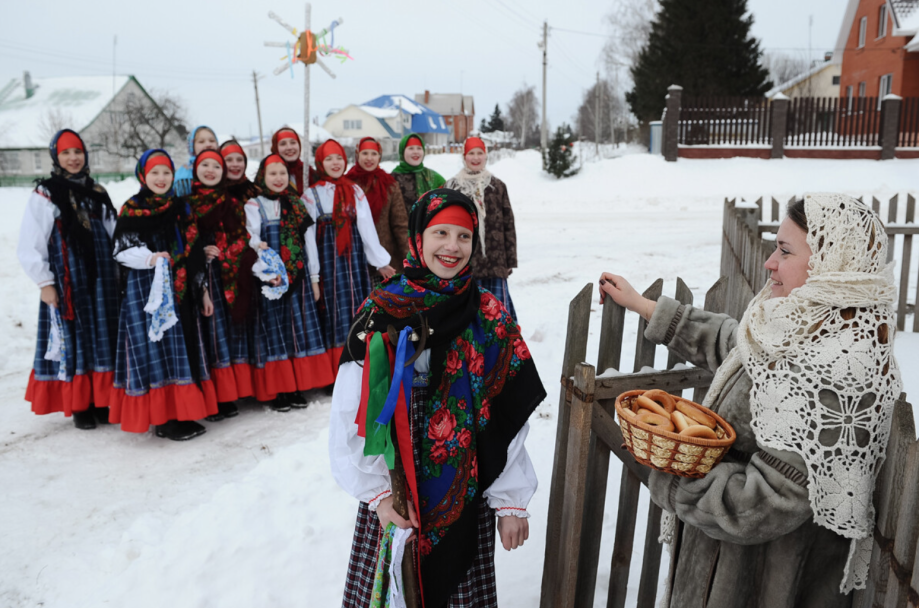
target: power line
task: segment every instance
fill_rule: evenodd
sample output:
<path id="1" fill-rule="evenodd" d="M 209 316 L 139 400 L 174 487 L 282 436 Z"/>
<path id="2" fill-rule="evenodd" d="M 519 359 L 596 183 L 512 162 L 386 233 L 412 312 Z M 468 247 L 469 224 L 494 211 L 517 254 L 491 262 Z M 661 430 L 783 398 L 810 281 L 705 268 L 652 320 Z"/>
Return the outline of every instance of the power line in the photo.
<path id="1" fill-rule="evenodd" d="M 532 27 L 537 27 L 541 24 L 518 12 L 506 4 L 501 0 L 494 0 L 499 4 L 518 17 L 529 24 Z"/>

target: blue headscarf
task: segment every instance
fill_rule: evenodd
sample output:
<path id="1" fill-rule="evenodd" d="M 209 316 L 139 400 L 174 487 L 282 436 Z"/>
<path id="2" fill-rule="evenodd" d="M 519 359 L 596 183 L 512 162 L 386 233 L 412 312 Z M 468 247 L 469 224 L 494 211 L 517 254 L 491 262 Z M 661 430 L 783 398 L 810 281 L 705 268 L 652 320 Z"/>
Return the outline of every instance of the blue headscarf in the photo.
<path id="1" fill-rule="evenodd" d="M 193 168 L 196 157 L 194 147 L 195 137 L 200 130 L 206 129 L 216 136 L 214 130 L 205 125 L 200 125 L 188 133 L 187 139 L 187 143 L 189 154 L 189 158 L 188 162 L 180 167 L 175 173 L 174 189 L 177 196 L 186 196 L 191 194 L 191 187 L 194 179 Z"/>

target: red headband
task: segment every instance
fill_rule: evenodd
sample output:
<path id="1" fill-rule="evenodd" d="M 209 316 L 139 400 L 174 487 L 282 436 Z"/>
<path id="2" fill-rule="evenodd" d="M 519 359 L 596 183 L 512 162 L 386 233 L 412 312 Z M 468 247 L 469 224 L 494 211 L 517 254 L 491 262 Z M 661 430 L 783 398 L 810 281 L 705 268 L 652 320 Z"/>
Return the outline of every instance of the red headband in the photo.
<path id="1" fill-rule="evenodd" d="M 276 139 L 279 143 L 282 139 L 291 138 L 296 139 L 299 143 L 299 137 L 297 133 L 291 129 L 285 128 L 278 131 L 276 135 Z M 284 134 L 288 134 L 287 138 Z"/>
<path id="2" fill-rule="evenodd" d="M 382 155 L 382 150 L 381 146 L 375 139 L 371 138 L 365 138 L 361 140 L 358 148 L 358 152 L 365 150 L 375 150 Z"/>
<path id="3" fill-rule="evenodd" d="M 419 138 L 415 137 L 411 137 L 407 140 L 405 147 L 414 146 L 412 145 L 424 147 L 423 146 L 423 144 Z"/>
<path id="4" fill-rule="evenodd" d="M 333 139 L 329 139 L 317 148 L 315 154 L 317 169 L 321 169 L 321 163 L 326 157 L 332 154 L 340 154 L 347 166 L 347 158 L 344 149 L 340 143 Z"/>
<path id="5" fill-rule="evenodd" d="M 85 151 L 84 145 L 79 137 L 76 134 L 66 131 L 61 134 L 56 143 L 56 148 L 58 154 L 68 149 L 77 148 Z"/>
<path id="6" fill-rule="evenodd" d="M 285 165 L 286 168 L 286 163 L 280 155 L 276 154 L 270 154 L 265 160 L 265 169 L 271 164 L 279 163 Z"/>
<path id="7" fill-rule="evenodd" d="M 236 153 L 240 154 L 245 157 L 246 156 L 244 152 L 240 146 L 235 144 L 231 144 L 221 148 L 220 153 L 225 160 L 230 154 Z"/>
<path id="8" fill-rule="evenodd" d="M 469 212 L 460 205 L 451 205 L 437 213 L 429 222 L 427 226 L 442 224 L 448 224 L 455 225 L 474 231 L 473 219 Z"/>
<path id="9" fill-rule="evenodd" d="M 482 150 L 487 153 L 487 150 L 484 143 L 480 138 L 476 137 L 468 137 L 464 144 L 464 156 L 474 149 L 478 148 Z"/>
<path id="10" fill-rule="evenodd" d="M 172 162 L 167 156 L 161 155 L 153 155 L 146 162 L 143 173 L 145 177 L 154 167 L 161 165 L 165 166 L 173 172 Z"/>
<path id="11" fill-rule="evenodd" d="M 218 152 L 214 150 L 205 150 L 198 154 L 195 160 L 194 166 L 195 170 L 201 162 L 206 159 L 212 159 L 216 161 L 223 167 L 225 164 L 223 156 Z"/>

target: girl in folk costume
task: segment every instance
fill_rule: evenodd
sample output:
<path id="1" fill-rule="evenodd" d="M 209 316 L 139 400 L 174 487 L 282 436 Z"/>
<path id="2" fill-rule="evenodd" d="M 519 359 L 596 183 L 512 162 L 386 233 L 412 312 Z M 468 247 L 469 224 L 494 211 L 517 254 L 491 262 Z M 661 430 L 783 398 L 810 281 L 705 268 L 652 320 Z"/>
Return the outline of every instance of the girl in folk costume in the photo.
<path id="1" fill-rule="evenodd" d="M 528 535 L 527 505 L 538 484 L 524 444 L 529 429 L 527 419 L 546 396 L 533 361 L 515 323 L 492 294 L 478 289 L 469 262 L 478 240 L 476 207 L 464 194 L 442 188 L 427 193 L 414 207 L 409 222 L 409 250 L 403 275 L 376 288 L 358 312 L 336 382 L 330 424 L 330 459 L 334 477 L 341 487 L 360 501 L 343 606 L 369 606 L 372 592 L 384 592 L 374 580 L 385 578 L 381 572 L 373 573 L 378 554 L 388 554 L 400 537 L 394 529 L 416 527 L 419 540 L 406 549 L 420 565 L 420 582 L 425 608 L 497 606 L 494 566 L 495 514 L 502 543 L 507 551 L 524 543 Z M 408 498 L 407 519 L 394 512 L 393 494 Z"/>
<path id="2" fill-rule="evenodd" d="M 400 162 L 393 170 L 393 174 L 400 188 L 403 200 L 406 206 L 406 211 L 410 215 L 413 204 L 423 194 L 433 189 L 442 187 L 446 180 L 438 173 L 425 167 L 423 163 L 425 155 L 425 145 L 421 136 L 415 133 L 410 133 L 403 137 L 399 145 L 399 156 Z"/>
<path id="3" fill-rule="evenodd" d="M 191 193 L 194 174 L 193 168 L 196 156 L 204 150 L 218 150 L 218 143 L 216 135 L 211 128 L 203 125 L 197 127 L 189 133 L 187 140 L 189 155 L 189 161 L 175 172 L 174 189 L 177 196 L 186 196 Z"/>
<path id="4" fill-rule="evenodd" d="M 289 174 L 290 182 L 299 196 L 303 195 L 305 187 L 313 183 L 316 177 L 312 167 L 308 167 L 308 178 L 309 184 L 304 184 L 303 174 L 304 170 L 304 163 L 301 158 L 302 146 L 300 137 L 293 128 L 283 127 L 272 135 L 271 148 L 271 153 L 279 156 L 284 160 Z"/>
<path id="5" fill-rule="evenodd" d="M 196 309 L 200 305 L 206 317 L 213 313 L 213 305 L 207 293 L 204 244 L 199 235 L 193 212 L 187 202 L 174 196 L 172 190 L 174 164 L 164 150 L 147 150 L 140 159 L 135 173 L 141 185 L 141 191 L 121 207 L 114 237 L 115 260 L 128 269 L 119 321 L 114 387 L 119 394 L 111 408 L 111 421 L 120 424 L 123 431 L 145 433 L 151 424 L 156 426 L 156 436 L 176 440 L 187 440 L 204 433 L 206 428 L 193 421 L 218 413 L 216 393 L 209 374 L 202 329 Z"/>
<path id="6" fill-rule="evenodd" d="M 377 234 L 380 242 L 390 255 L 396 272 L 401 272 L 401 261 L 405 259 L 408 245 L 408 216 L 402 198 L 401 191 L 394 178 L 379 167 L 382 151 L 380 143 L 372 137 L 365 137 L 359 142 L 355 165 L 346 173 L 365 193 L 376 228 Z"/>
<path id="7" fill-rule="evenodd" d="M 225 161 L 227 174 L 224 185 L 228 196 L 238 201 L 242 204 L 258 195 L 259 189 L 246 175 L 248 160 L 246 153 L 239 142 L 231 139 L 221 144 L 220 151 Z"/>
<path id="8" fill-rule="evenodd" d="M 238 415 L 237 399 L 252 395 L 251 373 L 246 356 L 248 349 L 245 321 L 247 305 L 251 297 L 251 269 L 256 257 L 248 245 L 244 207 L 245 202 L 230 197 L 223 186 L 226 169 L 224 158 L 220 151 L 206 150 L 197 155 L 193 168 L 195 176 L 191 195 L 186 198 L 195 217 L 208 261 L 207 268 L 208 291 L 214 306 L 214 313 L 201 321 L 204 328 L 205 349 L 218 401 L 218 414 L 207 417 L 210 422 Z"/>
<path id="9" fill-rule="evenodd" d="M 480 286 L 492 292 L 517 321 L 516 311 L 509 293 L 507 279 L 517 265 L 516 236 L 514 217 L 505 183 L 486 170 L 487 158 L 486 146 L 480 138 L 470 136 L 464 144 L 464 168 L 446 183 L 446 187 L 458 190 L 470 197 L 477 205 L 481 221 L 479 226 L 481 247 L 473 261 L 474 275 Z"/>
<path id="10" fill-rule="evenodd" d="M 29 378 L 26 396 L 36 414 L 60 412 L 73 417 L 75 426 L 81 429 L 94 429 L 97 421 L 106 422 L 113 395 L 112 389 L 118 304 L 118 269 L 111 257 L 111 239 L 116 219 L 116 212 L 106 191 L 89 176 L 89 162 L 84 143 L 76 132 L 66 129 L 55 134 L 50 146 L 53 167 L 51 177 L 41 181 L 30 197 L 22 223 L 17 253 L 24 271 L 41 289 L 37 345 L 32 373 Z"/>
<path id="11" fill-rule="evenodd" d="M 309 188 L 302 198 L 315 224 L 307 230 L 307 241 L 310 253 L 310 276 L 315 283 L 321 279 L 322 289 L 323 327 L 326 344 L 330 349 L 335 372 L 355 312 L 371 290 L 367 264 L 374 266 L 385 280 L 396 272 L 390 265 L 391 256 L 379 242 L 368 202 L 361 188 L 344 175 L 347 164 L 345 151 L 336 140 L 328 140 L 318 147 L 315 152 L 318 181 Z"/>
<path id="12" fill-rule="evenodd" d="M 259 401 L 272 401 L 271 407 L 278 411 L 287 411 L 294 407 L 306 407 L 306 401 L 300 391 L 331 385 L 334 380 L 332 365 L 323 337 L 316 305 L 319 297 L 319 285 L 307 280 L 307 262 L 316 257 L 315 252 L 306 253 L 310 243 L 304 234 L 314 222 L 291 186 L 285 162 L 280 156 L 272 154 L 262 161 L 256 180 L 261 192 L 259 196 L 246 202 L 245 209 L 249 243 L 254 251 L 271 250 L 281 257 L 286 271 L 288 287 L 284 294 L 272 294 L 264 286 L 257 296 L 258 303 L 252 323 L 253 331 L 250 344 L 255 396 Z M 282 281 L 281 276 L 271 280 L 271 287 L 278 287 Z"/>
<path id="13" fill-rule="evenodd" d="M 870 209 L 850 196 L 814 193 L 791 205 L 777 235 L 777 249 L 765 264 L 771 280 L 751 302 L 739 323 L 725 315 L 706 312 L 664 297 L 655 303 L 642 297 L 620 276 L 603 273 L 600 293 L 650 320 L 644 336 L 716 374 L 704 402 L 732 424 L 738 436 L 728 457 L 701 479 L 689 479 L 649 470 L 650 497 L 670 515 L 662 523 L 662 538 L 677 542 L 665 599 L 672 607 L 705 605 L 711 608 L 850 608 L 854 603 L 852 590 L 865 587 L 876 529 L 873 499 L 876 477 L 887 448 L 895 401 L 902 390 L 902 378 L 893 352 L 897 293 L 887 255 L 888 239 L 883 224 Z"/>

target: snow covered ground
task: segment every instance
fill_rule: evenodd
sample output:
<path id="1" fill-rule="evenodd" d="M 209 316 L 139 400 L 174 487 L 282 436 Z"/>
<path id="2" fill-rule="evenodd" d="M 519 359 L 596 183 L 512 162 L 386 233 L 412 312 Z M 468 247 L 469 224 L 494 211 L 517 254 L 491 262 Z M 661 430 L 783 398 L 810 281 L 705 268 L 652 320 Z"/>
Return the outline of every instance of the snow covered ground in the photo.
<path id="1" fill-rule="evenodd" d="M 0 606 L 69 608 L 90 607 L 334 607 L 340 602 L 357 504 L 337 488 L 330 475 L 326 448 L 330 397 L 316 391 L 307 410 L 276 414 L 254 403 L 243 403 L 240 417 L 207 425 L 207 434 L 191 442 L 177 443 L 125 433 L 114 427 L 78 432 L 64 416 L 34 417 L 23 397 L 33 354 L 38 294 L 20 269 L 15 257 L 19 221 L 29 190 L 4 187 L 0 200 L 6 219 L 0 226 L 0 441 Z M 507 183 L 517 219 L 520 265 L 509 281 L 521 323 L 549 395 L 533 419 L 528 447 L 542 484 L 531 504 L 531 538 L 521 550 L 497 555 L 499 599 L 504 607 L 532 607 L 538 604 L 544 548 L 545 521 L 555 436 L 559 375 L 569 300 L 588 282 L 594 282 L 603 269 L 624 274 L 641 290 L 658 277 L 665 277 L 665 294 L 673 292 L 675 276 L 683 277 L 699 301 L 718 275 L 723 197 L 774 195 L 781 201 L 804 191 L 832 190 L 887 199 L 895 193 L 914 190 L 919 160 L 878 162 L 792 159 L 765 161 L 752 159 L 663 161 L 661 157 L 635 153 L 586 165 L 576 177 L 559 181 L 541 173 L 538 153 L 524 152 L 497 162 L 491 170 Z M 619 472 L 612 463 L 596 605 L 605 603 Z M 897 337 L 897 352 L 906 371 L 919 365 L 919 335 L 904 333 Z M 459 155 L 430 156 L 427 164 L 449 178 L 460 168 Z M 136 191 L 136 181 L 108 185 L 118 204 Z M 594 306 L 588 360 L 595 360 L 598 341 L 599 306 Z M 629 314 L 626 351 L 634 346 L 636 317 Z M 907 392 L 919 395 L 919 379 L 906 372 Z"/>

